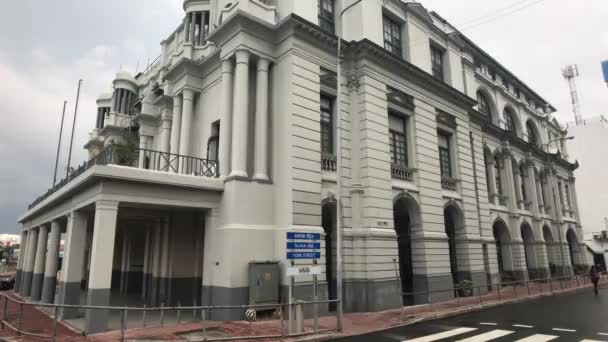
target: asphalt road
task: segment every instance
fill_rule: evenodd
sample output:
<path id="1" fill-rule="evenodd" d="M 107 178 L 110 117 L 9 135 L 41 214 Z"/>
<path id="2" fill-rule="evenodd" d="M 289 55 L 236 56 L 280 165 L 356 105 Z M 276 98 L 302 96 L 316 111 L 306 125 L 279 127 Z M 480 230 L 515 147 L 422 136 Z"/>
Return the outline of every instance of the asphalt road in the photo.
<path id="1" fill-rule="evenodd" d="M 524 341 L 528 342 L 549 341 L 608 341 L 608 289 L 601 290 L 599 295 L 595 296 L 591 290 L 585 289 L 575 293 L 542 298 L 531 301 L 497 307 L 442 320 L 426 322 L 365 335 L 335 340 L 345 342 L 377 342 L 412 341 L 418 342 L 445 341 L 463 341 L 472 342 L 495 341 Z"/>

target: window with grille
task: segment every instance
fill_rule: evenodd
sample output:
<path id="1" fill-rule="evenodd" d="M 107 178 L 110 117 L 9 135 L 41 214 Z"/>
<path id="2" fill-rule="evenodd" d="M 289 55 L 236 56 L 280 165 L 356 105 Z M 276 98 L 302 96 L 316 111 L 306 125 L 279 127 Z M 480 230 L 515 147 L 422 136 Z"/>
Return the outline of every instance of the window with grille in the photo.
<path id="1" fill-rule="evenodd" d="M 393 114 L 389 114 L 389 139 L 391 158 L 391 163 L 395 165 L 407 167 L 408 165 L 407 145 L 406 128 L 406 121 L 405 117 Z"/>
<path id="2" fill-rule="evenodd" d="M 494 158 L 494 163 L 493 168 L 494 166 L 495 180 L 496 192 L 499 196 L 503 194 L 502 189 L 501 175 L 500 168 L 500 157 L 496 154 Z"/>
<path id="3" fill-rule="evenodd" d="M 385 15 L 383 18 L 384 44 L 384 48 L 395 55 L 402 56 L 401 35 L 401 25 L 397 22 Z"/>
<path id="4" fill-rule="evenodd" d="M 482 92 L 478 91 L 477 93 L 478 111 L 483 114 L 487 116 L 491 115 L 490 114 L 490 108 L 489 103 L 486 97 Z"/>
<path id="5" fill-rule="evenodd" d="M 444 81 L 443 58 L 444 51 L 439 48 L 431 44 L 431 53 L 432 69 L 432 73 L 434 77 L 442 81 Z"/>
<path id="6" fill-rule="evenodd" d="M 318 0 L 318 4 L 319 14 L 318 18 L 319 20 L 319 26 L 324 30 L 329 32 L 333 34 L 335 33 L 335 21 L 334 0 Z"/>
<path id="7" fill-rule="evenodd" d="M 538 141 L 535 130 L 530 121 L 528 121 L 526 125 L 527 129 L 528 141 L 529 143 L 534 145 L 538 145 Z"/>
<path id="8" fill-rule="evenodd" d="M 450 135 L 442 132 L 438 132 L 439 155 L 440 163 L 441 177 L 452 177 L 451 157 L 450 150 Z"/>
<path id="9" fill-rule="evenodd" d="M 563 190 L 562 183 L 560 182 L 558 182 L 558 188 L 560 204 L 562 205 L 562 208 L 564 208 L 564 201 Z"/>
<path id="10" fill-rule="evenodd" d="M 521 189 L 522 199 L 523 201 L 527 201 L 526 184 L 526 178 L 525 167 L 522 163 L 519 168 L 520 183 Z"/>
<path id="11" fill-rule="evenodd" d="M 333 99 L 325 95 L 321 95 L 320 102 L 320 108 L 321 116 L 320 120 L 321 128 L 321 149 L 322 153 L 330 154 L 334 154 L 333 147 Z"/>
<path id="12" fill-rule="evenodd" d="M 570 210 L 572 209 L 571 203 L 571 199 L 569 189 L 569 185 L 565 183 L 564 188 L 566 200 L 567 209 Z"/>
<path id="13" fill-rule="evenodd" d="M 511 112 L 508 108 L 505 108 L 504 114 L 506 125 L 506 129 L 507 131 L 512 133 L 516 133 L 515 122 L 513 116 Z"/>

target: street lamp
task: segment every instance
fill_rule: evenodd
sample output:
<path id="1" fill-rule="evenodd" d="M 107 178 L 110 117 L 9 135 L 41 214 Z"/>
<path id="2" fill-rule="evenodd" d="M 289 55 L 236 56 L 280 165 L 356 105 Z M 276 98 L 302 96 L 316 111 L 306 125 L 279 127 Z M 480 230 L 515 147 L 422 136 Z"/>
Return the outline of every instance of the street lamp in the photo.
<path id="1" fill-rule="evenodd" d="M 555 219 L 557 220 L 560 249 L 562 262 L 565 269 L 566 262 L 565 253 L 563 243 L 561 219 L 561 215 L 557 209 L 558 205 L 556 193 L 555 189 L 557 188 L 557 184 L 555 183 L 555 179 L 556 178 L 552 177 L 553 181 L 551 182 L 552 187 L 553 205 L 555 212 Z M 563 137 L 555 139 L 550 140 L 542 146 L 546 146 L 547 164 L 549 168 L 549 172 L 552 173 L 551 168 L 552 170 L 551 163 L 551 158 L 550 160 L 551 155 L 549 151 L 549 146 L 552 142 L 559 141 L 572 140 L 575 138 L 572 136 L 568 137 Z"/>
<path id="2" fill-rule="evenodd" d="M 336 136 L 337 140 L 336 145 L 336 174 L 337 178 L 336 183 L 337 200 L 336 211 L 336 229 L 337 235 L 336 239 L 337 259 L 336 271 L 337 275 L 336 278 L 338 306 L 337 305 L 338 325 L 339 331 L 342 332 L 343 328 L 342 324 L 343 306 L 343 289 L 342 244 L 343 236 L 342 227 L 342 177 L 341 124 L 341 81 L 342 72 L 341 67 L 342 58 L 341 53 L 343 15 L 349 10 L 363 0 L 357 0 L 347 6 L 340 12 L 337 33 L 338 42 L 337 51 L 337 80 L 336 113 Z"/>

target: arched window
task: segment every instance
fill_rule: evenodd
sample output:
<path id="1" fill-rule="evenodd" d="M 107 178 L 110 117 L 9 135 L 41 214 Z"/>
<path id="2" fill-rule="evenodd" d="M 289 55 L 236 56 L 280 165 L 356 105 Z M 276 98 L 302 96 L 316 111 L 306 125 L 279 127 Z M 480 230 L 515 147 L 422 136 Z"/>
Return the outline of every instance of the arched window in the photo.
<path id="1" fill-rule="evenodd" d="M 532 122 L 530 121 L 529 120 L 526 124 L 527 133 L 528 137 L 528 141 L 529 143 L 534 145 L 537 146 L 539 145 L 539 141 L 537 136 L 535 128 Z"/>
<path id="2" fill-rule="evenodd" d="M 506 126 L 505 124 L 505 129 L 509 132 L 515 134 L 516 134 L 516 129 L 514 117 L 510 109 L 505 107 L 504 111 L 504 115 Z"/>
<path id="3" fill-rule="evenodd" d="M 496 194 L 498 195 L 502 195 L 501 173 L 500 170 L 501 167 L 501 163 L 499 154 L 495 154 L 493 167 L 494 167 L 495 180 Z"/>
<path id="4" fill-rule="evenodd" d="M 522 199 L 524 202 L 524 206 L 526 206 L 526 202 L 528 201 L 528 198 L 526 190 L 526 184 L 527 174 L 525 168 L 525 163 L 524 165 L 523 163 L 519 165 L 519 173 L 521 189 L 521 193 Z"/>
<path id="5" fill-rule="evenodd" d="M 489 151 L 484 151 L 484 163 L 486 170 L 486 178 L 488 197 L 490 198 L 492 194 L 492 187 L 491 185 L 492 181 L 491 174 L 492 170 L 492 166 L 489 160 L 488 161 L 488 157 L 489 153 L 491 155 Z"/>
<path id="6" fill-rule="evenodd" d="M 490 117 L 491 113 L 490 106 L 488 101 L 485 95 L 480 91 L 477 92 L 478 111 L 483 114 Z"/>

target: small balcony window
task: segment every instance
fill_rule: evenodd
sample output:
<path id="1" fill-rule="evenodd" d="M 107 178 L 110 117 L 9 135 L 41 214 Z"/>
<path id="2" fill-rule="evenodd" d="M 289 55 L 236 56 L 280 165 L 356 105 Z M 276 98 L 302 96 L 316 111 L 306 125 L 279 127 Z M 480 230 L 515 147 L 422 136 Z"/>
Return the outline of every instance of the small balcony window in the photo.
<path id="1" fill-rule="evenodd" d="M 324 30 L 330 33 L 335 34 L 335 19 L 334 0 L 318 0 L 318 9 L 319 13 L 318 17 L 319 21 L 319 26 Z"/>

